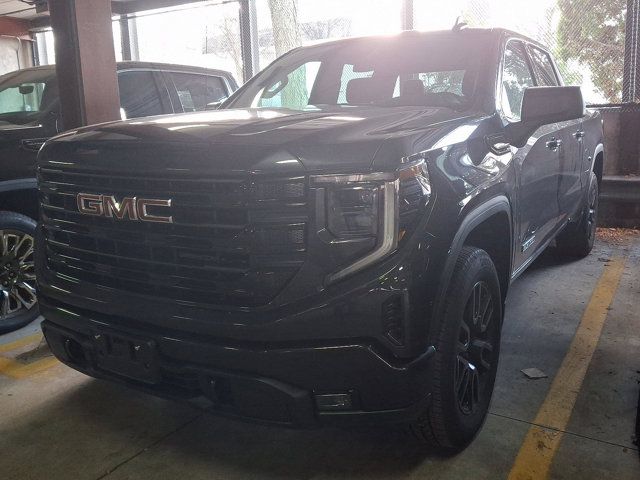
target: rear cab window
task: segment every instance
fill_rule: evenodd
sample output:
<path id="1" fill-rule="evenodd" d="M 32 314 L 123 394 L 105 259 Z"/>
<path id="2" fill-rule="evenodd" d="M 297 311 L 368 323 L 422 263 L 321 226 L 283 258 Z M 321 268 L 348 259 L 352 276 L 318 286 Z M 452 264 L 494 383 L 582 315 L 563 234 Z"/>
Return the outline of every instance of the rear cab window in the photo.
<path id="1" fill-rule="evenodd" d="M 164 110 L 161 93 L 155 80 L 154 72 L 150 70 L 126 70 L 118 73 L 118 78 L 121 107 L 121 111 L 123 119 L 128 119 L 172 113 Z"/>
<path id="2" fill-rule="evenodd" d="M 205 110 L 207 105 L 211 103 L 219 102 L 225 99 L 230 95 L 223 79 L 219 76 L 198 74 L 185 72 L 165 72 L 175 87 L 182 111 L 187 112 L 192 112 Z"/>

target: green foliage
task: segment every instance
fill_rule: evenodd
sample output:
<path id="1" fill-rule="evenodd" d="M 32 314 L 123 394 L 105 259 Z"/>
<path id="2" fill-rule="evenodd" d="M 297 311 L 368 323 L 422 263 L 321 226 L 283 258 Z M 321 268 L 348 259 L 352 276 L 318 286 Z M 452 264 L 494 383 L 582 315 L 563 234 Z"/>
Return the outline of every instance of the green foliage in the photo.
<path id="1" fill-rule="evenodd" d="M 558 0 L 558 5 L 561 15 L 558 31 L 558 50 L 561 66 L 567 66 L 576 61 L 590 69 L 594 84 L 610 102 L 620 102 L 622 98 L 623 68 L 624 54 L 626 10 L 627 0 Z"/>

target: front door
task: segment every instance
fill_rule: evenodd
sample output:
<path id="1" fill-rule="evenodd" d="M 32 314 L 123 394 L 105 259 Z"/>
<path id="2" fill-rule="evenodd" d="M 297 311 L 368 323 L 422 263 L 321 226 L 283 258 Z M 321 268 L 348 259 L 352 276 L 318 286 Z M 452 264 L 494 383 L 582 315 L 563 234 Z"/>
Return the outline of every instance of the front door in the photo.
<path id="1" fill-rule="evenodd" d="M 560 173 L 557 193 L 559 210 L 562 224 L 571 216 L 575 214 L 582 204 L 582 182 L 581 178 L 583 147 L 583 136 L 582 119 L 578 119 L 560 123 L 556 125 L 557 136 L 562 142 L 559 146 Z M 538 86 L 561 86 L 560 80 L 550 54 L 537 46 L 529 45 L 528 51 Z"/>
<path id="2" fill-rule="evenodd" d="M 559 134 L 557 125 L 548 125 L 540 128 L 534 133 L 525 146 L 518 150 L 515 157 L 518 187 L 518 237 L 514 262 L 515 271 L 525 265 L 535 251 L 553 235 L 560 216 L 560 208 L 558 198 L 558 189 L 561 165 L 566 162 L 566 150 L 563 146 L 565 139 Z M 537 85 L 528 55 L 524 43 L 512 39 L 506 44 L 502 76 L 502 94 L 501 103 L 504 116 L 512 123 L 520 120 L 525 89 Z"/>

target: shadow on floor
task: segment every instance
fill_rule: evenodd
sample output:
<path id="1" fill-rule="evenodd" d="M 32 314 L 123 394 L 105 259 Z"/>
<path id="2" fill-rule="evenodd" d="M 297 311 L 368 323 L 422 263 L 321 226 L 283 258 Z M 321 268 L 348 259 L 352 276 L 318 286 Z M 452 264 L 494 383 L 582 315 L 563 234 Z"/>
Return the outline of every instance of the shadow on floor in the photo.
<path id="1" fill-rule="evenodd" d="M 24 446 L 9 464 L 28 468 L 30 474 L 42 467 L 30 465 L 30 459 L 37 458 L 39 466 L 56 466 L 72 460 L 79 471 L 109 471 L 150 447 L 154 450 L 153 463 L 166 461 L 169 469 L 181 464 L 198 465 L 209 471 L 222 469 L 249 478 L 306 478 L 310 475 L 344 473 L 354 477 L 402 476 L 435 454 L 413 439 L 408 432 L 397 428 L 369 428 L 297 430 L 245 423 L 219 417 L 186 403 L 170 401 L 139 393 L 125 387 L 93 379 L 82 380 L 80 383 L 3 427 L 1 444 Z M 50 478 L 64 478 L 62 473 L 49 470 Z M 0 471 L 7 467 L 9 459 L 0 460 Z M 147 455 L 135 460 L 144 466 Z"/>
<path id="2" fill-rule="evenodd" d="M 563 254 L 554 247 L 548 247 L 525 271 L 522 275 L 551 267 L 560 267 L 574 263 L 584 259 L 577 257 L 570 257 Z"/>

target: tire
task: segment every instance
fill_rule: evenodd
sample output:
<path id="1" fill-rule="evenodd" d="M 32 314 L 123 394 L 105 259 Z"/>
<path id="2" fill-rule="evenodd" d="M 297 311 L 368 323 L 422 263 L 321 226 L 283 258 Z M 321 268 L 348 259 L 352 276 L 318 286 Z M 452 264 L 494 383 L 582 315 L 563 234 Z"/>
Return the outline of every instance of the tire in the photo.
<path id="1" fill-rule="evenodd" d="M 33 219 L 14 212 L 0 211 L 0 334 L 9 332 L 20 328 L 28 324 L 37 318 L 39 314 L 37 300 L 35 293 L 35 272 L 34 267 L 33 244 L 36 227 L 36 223 Z"/>
<path id="2" fill-rule="evenodd" d="M 593 248 L 595 240 L 597 225 L 597 219 L 599 199 L 599 189 L 598 180 L 595 174 L 591 171 L 589 189 L 585 204 L 582 210 L 579 222 L 567 225 L 557 238 L 556 243 L 559 252 L 566 256 L 583 258 L 589 255 Z"/>
<path id="3" fill-rule="evenodd" d="M 464 247 L 456 262 L 439 329 L 431 377 L 432 400 L 426 412 L 410 426 L 417 438 L 436 448 L 438 452 L 449 455 L 463 450 L 475 437 L 480 430 L 486 418 L 493 391 L 499 357 L 503 307 L 498 276 L 492 260 L 485 251 L 474 247 Z"/>

